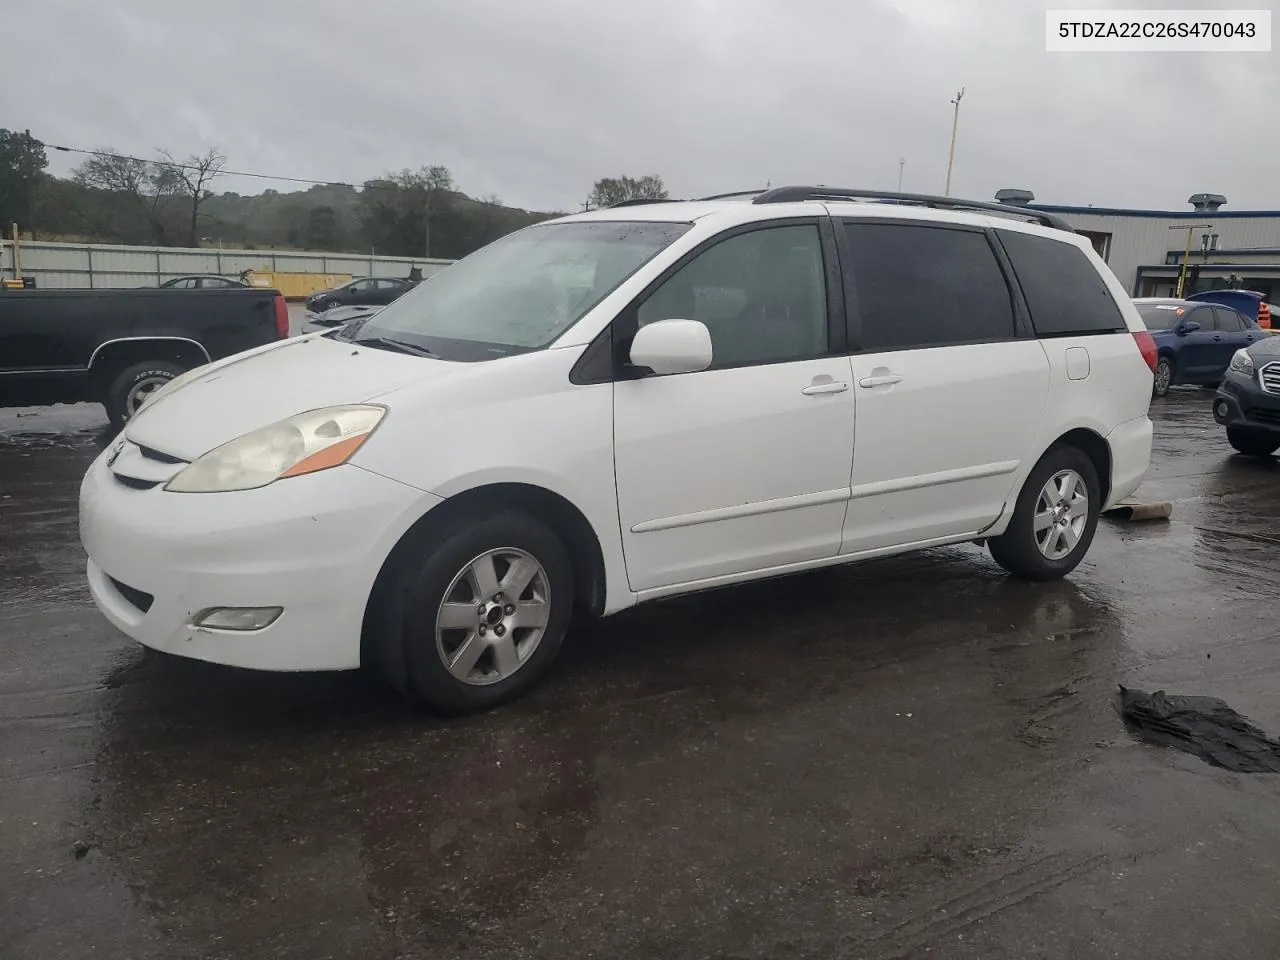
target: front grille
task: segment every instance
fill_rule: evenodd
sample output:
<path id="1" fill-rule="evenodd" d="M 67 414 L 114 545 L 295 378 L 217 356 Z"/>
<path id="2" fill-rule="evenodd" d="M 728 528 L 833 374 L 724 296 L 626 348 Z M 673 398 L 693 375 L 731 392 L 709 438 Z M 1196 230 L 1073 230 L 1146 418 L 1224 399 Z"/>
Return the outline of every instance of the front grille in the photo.
<path id="1" fill-rule="evenodd" d="M 112 475 L 117 482 L 131 489 L 140 490 L 148 490 L 158 486 L 160 481 L 145 480 L 114 473 Z"/>
<path id="2" fill-rule="evenodd" d="M 1263 366 L 1260 371 L 1260 385 L 1265 392 L 1276 394 L 1280 394 L 1280 362 L 1272 362 Z"/>
<path id="3" fill-rule="evenodd" d="M 108 575 L 108 579 L 118 592 L 131 604 L 143 613 L 148 611 L 154 600 L 154 596 L 123 583 Z"/>
<path id="4" fill-rule="evenodd" d="M 1246 418 L 1256 421 L 1272 424 L 1280 425 L 1280 409 L 1271 409 L 1252 407 L 1244 411 Z"/>
<path id="5" fill-rule="evenodd" d="M 135 490 L 150 490 L 170 479 L 188 461 L 149 447 L 126 441 L 117 453 L 107 462 L 114 478 L 122 485 Z"/>
<path id="6" fill-rule="evenodd" d="M 152 448 L 137 444 L 136 446 L 140 454 L 147 459 L 166 464 L 186 464 L 188 461 L 182 459 L 159 451 Z"/>

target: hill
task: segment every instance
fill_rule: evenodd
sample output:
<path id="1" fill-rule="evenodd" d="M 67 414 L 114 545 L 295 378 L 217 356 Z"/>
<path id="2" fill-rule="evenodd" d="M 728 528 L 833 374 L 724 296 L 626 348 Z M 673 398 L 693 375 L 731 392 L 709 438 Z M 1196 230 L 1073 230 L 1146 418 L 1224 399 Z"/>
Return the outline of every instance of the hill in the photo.
<path id="1" fill-rule="evenodd" d="M 317 185 L 305 190 L 286 192 L 269 189 L 260 194 L 211 193 L 200 202 L 196 233 L 199 245 L 269 249 L 311 249 L 338 252 L 377 252 L 406 256 L 425 255 L 430 222 L 430 256 L 455 259 L 511 231 L 559 215 L 519 209 L 473 198 L 454 188 L 449 178 L 431 184 L 418 173 L 406 172 L 357 186 Z M 41 173 L 34 197 L 33 230 L 23 231 L 42 239 L 69 239 L 91 242 L 185 246 L 189 241 L 190 198 L 105 189 Z"/>

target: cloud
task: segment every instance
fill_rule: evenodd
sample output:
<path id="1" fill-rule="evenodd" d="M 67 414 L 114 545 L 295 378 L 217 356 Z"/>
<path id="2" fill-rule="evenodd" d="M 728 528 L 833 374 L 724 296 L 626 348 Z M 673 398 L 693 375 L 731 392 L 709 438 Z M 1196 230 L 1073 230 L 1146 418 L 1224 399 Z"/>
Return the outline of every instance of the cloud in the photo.
<path id="1" fill-rule="evenodd" d="M 1005 185 L 1031 188 L 1041 202 L 1181 208 L 1192 191 L 1225 192 L 1233 208 L 1277 206 L 1268 163 L 1280 146 L 1280 131 L 1266 119 L 1280 91 L 1280 77 L 1267 54 L 1051 54 L 1044 52 L 1044 8 L 1019 0 L 457 0 L 310 0 L 223 0 L 215 7 L 161 0 L 91 4 L 81 0 L 43 0 L 11 14 L 8 74 L 29 79 L 0 89 L 5 120 L 50 142 L 146 153 L 159 146 L 183 155 L 218 145 L 235 169 L 359 183 L 388 169 L 445 163 L 465 191 L 537 209 L 574 209 L 601 175 L 661 173 L 674 195 L 688 196 L 790 181 L 893 189 L 904 157 L 904 190 L 942 191 L 954 93 L 964 86 L 952 192 L 985 199 Z M 258 190 L 265 184 L 224 180 L 221 189 Z M 57 155 L 62 173 L 75 161 Z"/>

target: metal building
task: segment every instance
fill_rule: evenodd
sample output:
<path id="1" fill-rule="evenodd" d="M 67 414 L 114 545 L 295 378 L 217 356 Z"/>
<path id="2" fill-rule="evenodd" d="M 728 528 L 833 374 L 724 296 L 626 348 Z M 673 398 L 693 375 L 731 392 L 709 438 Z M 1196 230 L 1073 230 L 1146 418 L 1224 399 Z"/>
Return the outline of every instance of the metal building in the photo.
<path id="1" fill-rule="evenodd" d="M 1174 296 L 1186 261 L 1184 293 L 1231 287 L 1260 291 L 1272 303 L 1280 302 L 1280 210 L 1225 210 L 1226 198 L 1217 194 L 1196 193 L 1189 198 L 1190 209 L 1173 211 L 1103 208 L 1038 204 L 1028 190 L 1001 190 L 996 197 L 999 201 L 1059 214 L 1090 240 L 1127 290 L 1134 296 Z"/>

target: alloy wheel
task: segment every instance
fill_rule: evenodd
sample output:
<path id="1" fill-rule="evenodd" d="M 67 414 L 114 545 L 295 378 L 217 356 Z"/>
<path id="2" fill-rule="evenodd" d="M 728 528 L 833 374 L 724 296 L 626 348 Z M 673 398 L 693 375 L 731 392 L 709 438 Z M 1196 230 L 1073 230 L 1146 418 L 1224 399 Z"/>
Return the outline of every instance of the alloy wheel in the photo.
<path id="1" fill-rule="evenodd" d="M 1033 530 L 1038 548 L 1047 559 L 1055 561 L 1064 559 L 1076 548 L 1083 534 L 1089 518 L 1089 499 L 1087 486 L 1082 476 L 1073 469 L 1064 469 L 1054 474 L 1043 486 L 1038 498 L 1033 520 Z"/>
<path id="2" fill-rule="evenodd" d="M 436 617 L 436 650 L 452 677 L 469 685 L 489 685 L 505 680 L 520 670 L 534 653 L 546 632 L 551 610 L 550 580 L 543 566 L 529 553 L 513 546 L 489 550 L 469 562 L 456 575 L 445 592 Z"/>

